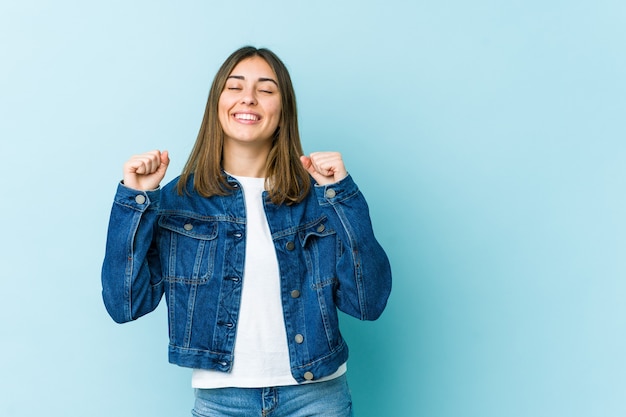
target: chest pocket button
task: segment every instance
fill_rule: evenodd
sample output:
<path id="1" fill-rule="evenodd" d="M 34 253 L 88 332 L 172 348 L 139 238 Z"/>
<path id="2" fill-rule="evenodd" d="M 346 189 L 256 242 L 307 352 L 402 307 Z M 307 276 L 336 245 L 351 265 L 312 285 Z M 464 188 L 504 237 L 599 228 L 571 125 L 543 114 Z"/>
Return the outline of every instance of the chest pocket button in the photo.
<path id="1" fill-rule="evenodd" d="M 185 225 L 184 223 L 183 229 L 187 231 L 191 231 L 193 229 L 193 225 L 190 223 L 186 223 Z"/>

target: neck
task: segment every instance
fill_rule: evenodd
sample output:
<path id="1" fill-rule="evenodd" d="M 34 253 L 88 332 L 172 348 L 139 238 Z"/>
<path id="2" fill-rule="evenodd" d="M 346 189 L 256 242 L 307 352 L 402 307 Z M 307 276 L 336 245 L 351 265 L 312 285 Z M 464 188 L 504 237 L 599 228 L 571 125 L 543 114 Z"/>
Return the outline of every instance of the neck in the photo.
<path id="1" fill-rule="evenodd" d="M 226 140 L 223 147 L 223 155 L 222 164 L 225 171 L 233 175 L 247 177 L 266 178 L 266 163 L 270 148 L 269 146 L 237 146 Z"/>

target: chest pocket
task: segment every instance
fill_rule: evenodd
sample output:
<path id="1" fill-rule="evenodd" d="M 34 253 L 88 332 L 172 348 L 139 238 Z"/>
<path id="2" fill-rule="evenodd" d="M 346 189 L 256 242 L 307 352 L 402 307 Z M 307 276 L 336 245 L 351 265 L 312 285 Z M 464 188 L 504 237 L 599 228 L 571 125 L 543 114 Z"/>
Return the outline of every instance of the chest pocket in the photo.
<path id="1" fill-rule="evenodd" d="M 336 282 L 336 262 L 340 248 L 336 233 L 327 223 L 325 216 L 311 223 L 299 231 L 299 238 L 307 264 L 307 268 L 310 272 L 311 276 L 313 280 L 312 287 L 321 287 L 332 284 Z"/>
<path id="2" fill-rule="evenodd" d="M 161 229 L 159 246 L 164 275 L 167 280 L 192 284 L 207 282 L 212 273 L 216 249 L 218 232 L 218 224 L 214 221 L 210 221 L 183 216 L 169 215 L 160 216 L 159 225 Z"/>

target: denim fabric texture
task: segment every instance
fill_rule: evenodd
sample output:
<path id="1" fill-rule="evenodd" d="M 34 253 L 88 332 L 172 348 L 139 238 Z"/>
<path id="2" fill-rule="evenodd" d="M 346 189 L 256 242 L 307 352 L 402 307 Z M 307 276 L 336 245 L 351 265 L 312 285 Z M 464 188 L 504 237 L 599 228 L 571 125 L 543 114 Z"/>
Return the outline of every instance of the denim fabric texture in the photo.
<path id="1" fill-rule="evenodd" d="M 164 294 L 167 303 L 169 328 L 169 361 L 182 366 L 228 372 L 232 366 L 243 277 L 246 225 L 244 198 L 240 185 L 233 177 L 226 177 L 234 189 L 228 196 L 200 197 L 189 185 L 188 193 L 180 195 L 176 190 L 177 179 L 158 190 L 142 192 L 118 185 L 111 213 L 102 273 L 103 299 L 108 312 L 116 322 L 129 322 L 154 310 Z M 273 205 L 264 192 L 264 206 L 279 264 L 282 300 L 292 376 L 299 382 L 315 380 L 331 374 L 348 359 L 348 348 L 339 330 L 337 309 L 362 320 L 375 320 L 383 312 L 391 289 L 391 272 L 388 258 L 374 236 L 367 203 L 352 178 L 348 176 L 338 183 L 314 187 L 305 200 L 298 204 Z"/>
<path id="2" fill-rule="evenodd" d="M 191 414 L 195 417 L 337 417 L 353 417 L 352 402 L 346 375 L 324 382 L 289 386 L 262 388 L 239 388 L 195 389 L 196 401 Z"/>

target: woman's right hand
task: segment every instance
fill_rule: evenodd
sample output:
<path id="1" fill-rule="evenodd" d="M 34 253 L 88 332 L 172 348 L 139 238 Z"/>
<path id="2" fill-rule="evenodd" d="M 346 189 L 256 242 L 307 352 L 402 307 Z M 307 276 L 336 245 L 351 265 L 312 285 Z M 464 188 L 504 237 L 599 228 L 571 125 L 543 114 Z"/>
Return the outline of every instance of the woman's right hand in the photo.
<path id="1" fill-rule="evenodd" d="M 137 190 L 145 191 L 157 189 L 165 175 L 168 165 L 170 161 L 168 151 L 163 151 L 155 150 L 145 153 L 133 156 L 123 165 L 123 182 L 125 186 Z"/>

